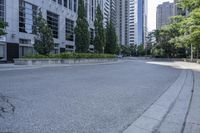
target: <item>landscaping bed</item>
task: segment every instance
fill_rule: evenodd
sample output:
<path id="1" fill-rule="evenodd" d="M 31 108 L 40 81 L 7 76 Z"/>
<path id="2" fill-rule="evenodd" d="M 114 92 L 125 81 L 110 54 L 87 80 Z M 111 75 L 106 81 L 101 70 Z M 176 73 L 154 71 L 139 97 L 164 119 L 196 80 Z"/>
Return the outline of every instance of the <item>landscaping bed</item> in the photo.
<path id="1" fill-rule="evenodd" d="M 14 64 L 17 65 L 42 65 L 59 64 L 81 64 L 96 63 L 113 62 L 118 60 L 115 55 L 107 54 L 101 54 L 83 53 L 62 53 L 60 54 L 41 55 L 36 55 L 26 56 L 22 58 L 16 59 L 14 59 Z"/>

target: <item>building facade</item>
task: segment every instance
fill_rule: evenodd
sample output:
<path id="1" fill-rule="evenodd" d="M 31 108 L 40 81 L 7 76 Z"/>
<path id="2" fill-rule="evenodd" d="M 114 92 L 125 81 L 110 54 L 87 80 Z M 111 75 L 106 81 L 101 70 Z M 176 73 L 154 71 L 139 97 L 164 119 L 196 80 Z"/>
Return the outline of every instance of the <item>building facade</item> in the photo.
<path id="1" fill-rule="evenodd" d="M 137 45 L 144 44 L 146 39 L 147 31 L 147 0 L 118 0 L 117 5 L 117 34 L 119 38 L 119 43 L 122 45 Z"/>
<path id="2" fill-rule="evenodd" d="M 129 25 L 129 8 L 128 3 L 129 5 L 129 0 L 117 0 L 117 8 L 116 12 L 117 16 L 116 32 L 118 37 L 118 43 L 121 45 L 128 45 L 128 41 L 129 41 L 128 39 L 129 35 L 128 31 Z"/>
<path id="3" fill-rule="evenodd" d="M 171 22 L 170 17 L 174 16 L 175 12 L 178 13 L 177 11 L 179 10 L 175 10 L 174 11 L 175 7 L 174 3 L 166 2 L 163 3 L 159 5 L 158 5 L 157 9 L 156 18 L 156 28 L 159 29 L 163 26 L 164 26 L 170 23 Z"/>
<path id="4" fill-rule="evenodd" d="M 136 3 L 136 8 L 137 6 L 136 13 L 136 23 L 135 38 L 135 44 L 137 45 L 144 44 L 146 43 L 147 29 L 147 16 L 148 12 L 147 7 L 147 0 L 137 0 Z"/>
<path id="5" fill-rule="evenodd" d="M 15 58 L 18 58 L 27 55 L 34 54 L 35 52 L 33 48 L 35 32 L 35 25 L 34 18 L 38 10 L 41 9 L 43 17 L 46 19 L 49 26 L 52 30 L 55 44 L 54 49 L 51 53 L 59 53 L 67 51 L 75 51 L 75 41 L 74 28 L 76 24 L 78 5 L 78 0 L 19 0 L 13 0 L 15 1 L 7 0 L 0 0 L 0 19 L 6 21 L 9 25 L 6 29 L 7 35 L 0 37 L 0 60 L 11 61 Z M 96 7 L 97 5 L 96 0 L 85 0 L 85 5 L 87 9 L 87 17 L 90 29 L 91 35 L 91 40 L 93 40 L 94 34 L 94 24 Z"/>
<path id="6" fill-rule="evenodd" d="M 129 35 L 128 34 L 129 45 L 135 45 L 136 43 L 136 36 L 137 38 L 136 33 L 136 19 L 137 21 L 136 16 L 137 7 L 136 9 L 137 2 L 136 4 L 137 1 L 135 0 L 129 0 L 129 16 L 128 23 L 129 21 L 128 25 L 129 25 L 128 31 Z"/>
<path id="7" fill-rule="evenodd" d="M 99 5 L 100 5 L 104 19 L 104 26 L 105 28 L 107 24 L 111 19 L 111 21 L 114 25 L 116 28 L 117 21 L 116 23 L 117 19 L 116 13 L 117 7 L 116 3 L 117 4 L 116 0 L 97 0 Z"/>

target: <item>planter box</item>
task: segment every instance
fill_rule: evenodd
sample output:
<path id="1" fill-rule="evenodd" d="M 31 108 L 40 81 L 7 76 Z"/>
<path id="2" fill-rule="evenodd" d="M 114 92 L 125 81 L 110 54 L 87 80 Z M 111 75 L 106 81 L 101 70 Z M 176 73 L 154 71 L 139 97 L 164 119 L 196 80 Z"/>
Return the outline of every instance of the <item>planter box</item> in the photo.
<path id="1" fill-rule="evenodd" d="M 108 58 L 104 59 L 14 59 L 14 64 L 17 65 L 45 65 L 60 64 L 82 64 L 97 63 L 112 62 L 118 61 L 118 59 L 116 58 Z"/>

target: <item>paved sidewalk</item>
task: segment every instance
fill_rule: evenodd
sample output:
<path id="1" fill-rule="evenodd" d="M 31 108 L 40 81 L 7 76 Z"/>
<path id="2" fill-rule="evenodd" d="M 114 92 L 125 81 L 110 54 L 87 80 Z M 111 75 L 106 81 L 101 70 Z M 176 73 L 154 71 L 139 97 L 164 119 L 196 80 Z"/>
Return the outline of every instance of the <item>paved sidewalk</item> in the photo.
<path id="1" fill-rule="evenodd" d="M 200 71 L 195 71 L 194 74 L 195 79 L 193 80 L 195 81 L 194 88 L 193 98 L 192 99 L 190 108 L 189 113 L 187 117 L 185 126 L 184 131 L 184 133 L 200 133 Z"/>
<path id="2" fill-rule="evenodd" d="M 126 133 L 200 133 L 200 65 L 195 63 L 179 62 L 150 62 L 148 63 L 155 64 L 169 66 L 173 67 L 187 71 L 187 76 L 180 76 L 174 84 L 161 97 L 134 122 L 123 132 Z M 165 105 L 169 105 L 166 108 Z"/>
<path id="3" fill-rule="evenodd" d="M 154 103 L 134 122 L 123 132 L 126 133 L 149 133 L 156 132 L 166 115 L 171 109 L 172 107 L 173 109 L 174 103 L 175 103 L 178 96 L 182 92 L 183 88 L 186 84 L 188 84 L 190 85 L 191 78 L 191 74 L 189 71 L 185 70 L 184 69 L 179 77 L 165 93 Z"/>
<path id="4" fill-rule="evenodd" d="M 185 119 L 186 118 L 190 103 L 191 95 L 192 97 L 193 81 L 193 74 L 191 70 L 190 70 L 187 75 L 188 78 L 187 79 L 185 82 L 181 91 L 174 103 L 172 107 L 166 115 L 160 124 L 155 131 L 157 133 L 182 133 L 184 127 Z"/>

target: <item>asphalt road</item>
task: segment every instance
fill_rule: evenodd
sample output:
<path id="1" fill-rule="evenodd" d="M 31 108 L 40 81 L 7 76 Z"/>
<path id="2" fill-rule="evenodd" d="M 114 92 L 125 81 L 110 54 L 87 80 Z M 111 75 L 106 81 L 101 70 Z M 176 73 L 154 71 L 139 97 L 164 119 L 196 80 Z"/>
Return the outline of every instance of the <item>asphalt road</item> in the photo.
<path id="1" fill-rule="evenodd" d="M 0 132 L 29 133 L 117 133 L 122 131 L 147 109 L 153 102 L 158 99 L 177 78 L 182 71 L 171 67 L 149 64 L 144 61 L 126 61 L 121 63 L 98 65 L 88 65 L 80 66 L 80 65 L 60 67 L 53 67 L 32 69 L 18 70 L 0 71 Z"/>

